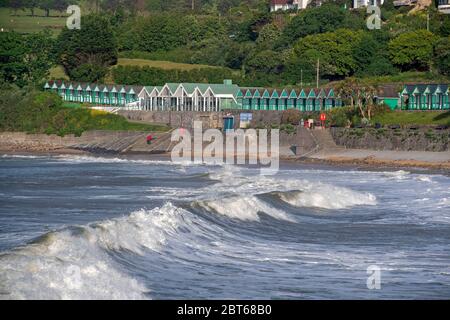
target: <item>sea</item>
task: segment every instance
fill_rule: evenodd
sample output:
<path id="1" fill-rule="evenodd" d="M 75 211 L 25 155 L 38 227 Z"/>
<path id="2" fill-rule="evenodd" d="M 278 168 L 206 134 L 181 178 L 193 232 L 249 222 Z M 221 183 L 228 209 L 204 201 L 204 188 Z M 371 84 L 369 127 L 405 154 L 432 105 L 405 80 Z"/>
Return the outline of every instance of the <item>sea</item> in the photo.
<path id="1" fill-rule="evenodd" d="M 0 299 L 300 299 L 450 299 L 450 176 L 448 172 L 432 173 L 428 171 L 339 167 L 286 163 L 273 175 L 264 177 L 258 167 L 177 163 L 155 158 L 70 155 L 0 155 Z"/>

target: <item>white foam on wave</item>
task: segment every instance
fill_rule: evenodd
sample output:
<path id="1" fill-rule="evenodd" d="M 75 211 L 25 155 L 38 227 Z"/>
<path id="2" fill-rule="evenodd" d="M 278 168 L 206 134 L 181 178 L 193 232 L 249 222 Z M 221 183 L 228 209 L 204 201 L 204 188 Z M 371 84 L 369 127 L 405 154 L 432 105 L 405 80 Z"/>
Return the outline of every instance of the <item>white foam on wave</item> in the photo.
<path id="1" fill-rule="evenodd" d="M 392 180 L 404 180 L 408 178 L 408 177 L 411 173 L 407 171 L 401 170 L 397 170 L 399 171 L 385 172 L 383 173 L 385 177 L 386 177 Z"/>
<path id="2" fill-rule="evenodd" d="M 245 221 L 260 221 L 259 213 L 264 213 L 276 219 L 292 222 L 296 221 L 286 213 L 271 206 L 255 196 L 244 196 L 242 197 L 236 196 L 217 200 L 203 201 L 198 202 L 199 205 L 205 209 L 214 211 L 219 214 L 233 219 L 237 219 Z"/>
<path id="3" fill-rule="evenodd" d="M 3 158 L 9 159 L 7 158 L 14 159 L 33 159 L 46 158 L 46 156 L 28 155 L 19 155 L 9 154 L 5 154 L 0 157 Z"/>
<path id="4" fill-rule="evenodd" d="M 313 207 L 325 209 L 343 209 L 356 206 L 369 205 L 373 206 L 377 204 L 377 199 L 373 194 L 354 191 L 344 187 L 335 186 L 318 182 L 314 182 L 303 179 L 295 179 L 295 175 L 289 178 L 273 176 L 270 177 L 258 175 L 244 176 L 238 168 L 232 167 L 225 167 L 218 172 L 209 176 L 213 179 L 219 180 L 220 184 L 214 186 L 214 190 L 224 193 L 232 189 L 233 192 L 243 195 L 261 194 L 265 193 L 276 192 L 280 193 L 280 199 L 296 207 Z M 402 171 L 394 174 L 394 176 L 401 175 L 405 175 L 410 173 Z M 297 190 L 300 192 L 293 194 L 289 193 L 293 190 Z"/>
<path id="5" fill-rule="evenodd" d="M 416 180 L 423 182 L 429 182 L 429 183 L 433 182 L 431 177 L 429 176 L 424 175 L 420 175 L 416 177 Z"/>
<path id="6" fill-rule="evenodd" d="M 49 233 L 35 243 L 0 256 L 0 298 L 13 299 L 146 299 L 147 288 L 118 268 L 108 254 L 108 250 L 127 250 L 139 254 L 143 254 L 143 249 L 159 250 L 166 242 L 167 238 L 171 233 L 175 232 L 180 221 L 180 209 L 170 204 L 149 211 L 141 210 L 133 213 L 129 216 L 73 229 Z"/>
<path id="7" fill-rule="evenodd" d="M 313 184 L 304 184 L 303 188 L 300 192 L 280 194 L 281 200 L 295 207 L 312 207 L 326 209 L 344 209 L 356 206 L 361 206 L 366 205 L 373 206 L 377 204 L 377 200 L 375 196 L 369 193 L 363 193 L 354 191 L 346 188 L 323 184 Z"/>
<path id="8" fill-rule="evenodd" d="M 112 164 L 117 163 L 143 164 L 160 165 L 190 166 L 195 164 L 185 161 L 187 162 L 180 161 L 176 162 L 168 160 L 152 160 L 136 159 L 132 159 L 113 157 L 90 156 L 82 155 L 60 155 L 53 158 L 57 160 L 74 163 L 108 163 Z"/>
<path id="9" fill-rule="evenodd" d="M 90 240 L 98 243 L 103 247 L 110 250 L 128 250 L 141 255 L 143 254 L 143 248 L 157 251 L 166 244 L 167 236 L 175 233 L 182 220 L 182 210 L 168 202 L 161 208 L 156 208 L 149 211 L 145 210 L 139 210 L 126 217 L 110 220 L 88 227 Z"/>

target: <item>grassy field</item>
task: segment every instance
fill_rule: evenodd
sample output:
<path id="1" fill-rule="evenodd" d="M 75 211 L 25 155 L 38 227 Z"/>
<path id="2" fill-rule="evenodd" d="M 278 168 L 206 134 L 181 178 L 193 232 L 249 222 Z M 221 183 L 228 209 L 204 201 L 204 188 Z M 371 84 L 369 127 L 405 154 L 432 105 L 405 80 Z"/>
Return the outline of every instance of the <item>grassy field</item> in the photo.
<path id="1" fill-rule="evenodd" d="M 52 79 L 65 80 L 69 80 L 69 78 L 65 73 L 65 72 L 62 66 L 56 66 L 50 69 L 50 78 Z"/>
<path id="2" fill-rule="evenodd" d="M 50 11 L 50 17 L 45 17 L 44 11 L 37 9 L 35 11 L 36 16 L 32 17 L 29 10 L 26 11 L 18 10 L 16 16 L 10 8 L 0 8 L 0 28 L 6 31 L 10 31 L 12 30 L 21 33 L 32 33 L 41 31 L 48 28 L 56 35 L 62 30 L 66 23 L 66 19 L 58 12 Z"/>
<path id="3" fill-rule="evenodd" d="M 450 111 L 445 112 L 439 111 L 409 112 L 403 111 L 401 112 L 390 112 L 375 116 L 373 119 L 373 123 L 380 123 L 384 125 L 446 125 L 450 125 Z"/>
<path id="4" fill-rule="evenodd" d="M 404 72 L 397 75 L 389 76 L 376 77 L 372 77 L 366 78 L 369 82 L 375 85 L 390 83 L 406 83 L 411 82 L 418 83 L 416 82 L 423 83 L 439 83 L 446 82 L 450 79 L 444 76 L 429 72 Z"/>
<path id="5" fill-rule="evenodd" d="M 446 83 L 450 81 L 448 77 L 429 72 L 414 72 L 403 72 L 396 75 L 388 76 L 370 77 L 366 77 L 362 79 L 366 81 L 372 85 L 395 84 L 402 85 L 408 83 Z M 329 86 L 337 86 L 343 81 L 334 81 L 327 84 Z"/>
<path id="6" fill-rule="evenodd" d="M 137 66 L 141 67 L 146 66 L 168 70 L 176 70 L 187 71 L 195 69 L 210 68 L 217 68 L 217 67 L 205 65 L 197 64 L 190 64 L 178 63 L 166 61 L 157 61 L 142 59 L 137 59 L 119 58 L 117 66 Z M 50 79 L 63 79 L 68 80 L 68 78 L 61 66 L 55 66 L 50 71 Z M 110 76 L 107 76 L 105 80 L 106 83 L 113 83 L 113 82 Z"/>
<path id="7" fill-rule="evenodd" d="M 183 71 L 187 71 L 195 69 L 210 68 L 218 68 L 216 67 L 207 65 L 195 64 L 178 63 L 167 61 L 160 61 L 152 60 L 140 59 L 118 58 L 118 66 L 137 66 L 141 67 L 145 66 L 163 69 L 166 70 L 174 70 L 174 69 Z"/>

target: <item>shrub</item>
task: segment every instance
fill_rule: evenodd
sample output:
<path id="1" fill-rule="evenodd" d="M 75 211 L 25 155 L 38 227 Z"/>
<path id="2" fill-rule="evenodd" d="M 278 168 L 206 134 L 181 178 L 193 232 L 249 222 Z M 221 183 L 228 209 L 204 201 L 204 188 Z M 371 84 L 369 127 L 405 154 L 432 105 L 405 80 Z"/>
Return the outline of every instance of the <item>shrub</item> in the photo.
<path id="1" fill-rule="evenodd" d="M 165 130 L 165 127 L 129 123 L 126 119 L 121 116 L 99 112 L 84 108 L 67 108 L 63 107 L 62 100 L 57 94 L 49 92 L 41 92 L 29 89 L 19 90 L 18 88 L 10 87 L 0 91 L 0 131 L 19 131 L 31 133 L 36 133 L 57 134 L 61 136 L 69 134 L 81 135 L 84 131 L 93 129 L 110 130 Z"/>
<path id="2" fill-rule="evenodd" d="M 302 114 L 301 113 L 301 112 L 297 110 L 292 109 L 290 110 L 283 111 L 281 119 L 281 123 L 284 124 L 298 125 L 300 123 Z"/>
<path id="3" fill-rule="evenodd" d="M 347 126 L 349 121 L 352 121 L 353 117 L 358 117 L 357 113 L 354 108 L 348 107 L 342 107 L 340 108 L 336 108 L 331 110 L 328 114 L 329 124 L 340 127 L 345 127 Z"/>

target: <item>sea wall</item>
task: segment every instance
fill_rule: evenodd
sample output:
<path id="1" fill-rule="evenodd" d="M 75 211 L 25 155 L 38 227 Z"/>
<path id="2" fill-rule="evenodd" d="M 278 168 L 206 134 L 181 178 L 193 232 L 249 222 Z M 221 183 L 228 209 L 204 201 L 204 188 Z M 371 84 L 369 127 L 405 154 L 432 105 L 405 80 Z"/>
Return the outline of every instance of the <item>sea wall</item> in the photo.
<path id="1" fill-rule="evenodd" d="M 56 135 L 36 134 L 29 134 L 21 132 L 0 132 L 0 149 L 24 150 L 37 151 L 47 151 L 72 147 L 73 145 L 90 144 L 107 140 L 119 140 L 130 136 L 130 132 L 124 131 L 108 131 L 95 130 L 84 132 L 79 138 L 73 135 L 69 135 L 62 137 Z"/>
<path id="2" fill-rule="evenodd" d="M 331 133 L 337 145 L 344 146 L 347 148 L 358 149 L 387 150 L 414 151 L 431 151 L 440 152 L 449 150 L 449 142 L 450 130 L 438 130 L 427 128 L 423 128 L 415 130 L 407 129 L 393 129 L 383 128 L 379 129 L 369 128 L 354 128 L 350 129 L 338 128 L 332 128 Z"/>
<path id="3" fill-rule="evenodd" d="M 229 110 L 231 111 L 213 112 L 190 112 L 154 111 L 119 111 L 119 114 L 132 121 L 137 121 L 149 123 L 154 123 L 165 124 L 175 128 L 192 128 L 195 121 L 202 121 L 204 129 L 214 128 L 223 129 L 223 118 L 226 116 L 235 116 L 235 127 L 240 128 L 240 113 L 253 113 L 253 119 L 251 122 L 251 127 L 261 127 L 273 124 L 279 125 L 281 123 L 283 112 L 281 111 L 257 111 Z"/>

